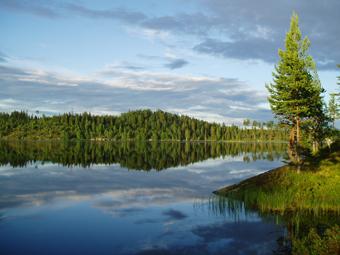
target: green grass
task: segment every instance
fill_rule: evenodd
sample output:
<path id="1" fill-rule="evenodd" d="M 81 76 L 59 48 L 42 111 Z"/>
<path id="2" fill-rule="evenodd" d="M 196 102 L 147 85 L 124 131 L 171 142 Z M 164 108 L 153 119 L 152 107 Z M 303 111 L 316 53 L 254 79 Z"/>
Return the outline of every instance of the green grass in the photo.
<path id="1" fill-rule="evenodd" d="M 340 209 L 340 150 L 335 149 L 335 151 L 325 154 L 324 152 L 318 157 L 310 159 L 299 171 L 296 166 L 288 165 L 278 168 L 246 180 L 238 184 L 223 188 L 215 192 L 216 194 L 228 197 L 230 199 L 234 199 L 245 202 L 246 207 L 259 210 L 262 212 L 272 212 L 285 213 L 298 210 L 318 212 L 319 211 L 331 211 L 339 213 Z"/>
<path id="2" fill-rule="evenodd" d="M 223 188 L 215 192 L 218 195 L 212 204 L 212 208 L 217 212 L 228 210 L 228 212 L 236 212 L 243 208 L 258 211 L 261 217 L 274 216 L 278 224 L 283 223 L 287 226 L 288 234 L 285 238 L 286 241 L 282 248 L 290 254 L 297 255 L 305 254 L 316 255 L 321 255 L 340 254 L 340 230 L 339 226 L 340 200 L 340 151 L 339 143 L 332 145 L 332 150 L 323 149 L 317 157 L 312 157 L 308 158 L 304 165 L 299 168 L 293 165 L 287 165 L 248 179 L 238 184 Z"/>

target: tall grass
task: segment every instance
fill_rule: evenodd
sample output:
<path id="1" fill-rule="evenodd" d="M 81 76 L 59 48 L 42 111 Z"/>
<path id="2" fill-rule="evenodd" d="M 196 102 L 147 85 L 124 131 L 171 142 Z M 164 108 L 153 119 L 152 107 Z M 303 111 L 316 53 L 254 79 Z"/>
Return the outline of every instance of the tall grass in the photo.
<path id="1" fill-rule="evenodd" d="M 279 212 L 283 213 L 287 211 L 304 210 L 317 212 L 320 211 L 329 211 L 340 212 L 340 152 L 336 151 L 317 163 L 317 165 L 311 164 L 307 164 L 298 172 L 294 166 L 288 165 L 246 180 L 238 184 L 220 190 L 215 193 L 225 196 L 229 198 L 243 201 L 247 207 L 260 210 L 260 211 Z"/>

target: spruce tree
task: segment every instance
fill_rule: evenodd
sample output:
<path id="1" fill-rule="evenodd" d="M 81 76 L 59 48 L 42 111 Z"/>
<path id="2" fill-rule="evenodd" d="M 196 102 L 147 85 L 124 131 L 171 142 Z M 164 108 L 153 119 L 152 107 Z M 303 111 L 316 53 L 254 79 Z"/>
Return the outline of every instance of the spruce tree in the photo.
<path id="1" fill-rule="evenodd" d="M 333 93 L 334 94 L 330 94 L 330 98 L 328 107 L 328 111 L 332 122 L 333 122 L 333 128 L 335 128 L 335 120 L 339 118 L 339 108 L 335 98 L 337 94 Z"/>
<path id="2" fill-rule="evenodd" d="M 340 92 L 338 87 L 338 92 L 334 94 L 336 95 L 334 96 L 337 96 L 338 105 L 340 105 Z M 340 76 L 337 77 L 338 81 L 337 84 L 340 85 Z M 340 64 L 338 64 L 337 67 L 340 68 Z"/>
<path id="3" fill-rule="evenodd" d="M 315 65 L 313 59 L 308 53 L 310 42 L 307 37 L 303 38 L 302 37 L 298 22 L 298 15 L 293 13 L 290 24 L 290 28 L 286 35 L 284 51 L 280 48 L 278 52 L 280 59 L 273 73 L 273 83 L 265 85 L 269 92 L 268 100 L 272 110 L 276 117 L 283 123 L 287 124 L 291 127 L 290 140 L 291 145 L 301 145 L 301 123 L 314 117 L 321 113 L 323 105 L 321 94 L 323 90 L 317 76 Z"/>

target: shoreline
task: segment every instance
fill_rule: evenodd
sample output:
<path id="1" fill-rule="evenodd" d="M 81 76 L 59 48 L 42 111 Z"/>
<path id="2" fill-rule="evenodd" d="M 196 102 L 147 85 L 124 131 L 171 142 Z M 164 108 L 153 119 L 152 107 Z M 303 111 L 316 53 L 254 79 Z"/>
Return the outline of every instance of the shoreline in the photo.
<path id="1" fill-rule="evenodd" d="M 335 151 L 307 163 L 298 171 L 295 165 L 285 165 L 247 179 L 235 184 L 221 188 L 213 192 L 216 195 L 239 201 L 244 203 L 246 207 L 264 212 L 276 212 L 283 213 L 302 210 L 313 211 L 330 211 L 340 213 L 340 151 L 335 147 Z"/>

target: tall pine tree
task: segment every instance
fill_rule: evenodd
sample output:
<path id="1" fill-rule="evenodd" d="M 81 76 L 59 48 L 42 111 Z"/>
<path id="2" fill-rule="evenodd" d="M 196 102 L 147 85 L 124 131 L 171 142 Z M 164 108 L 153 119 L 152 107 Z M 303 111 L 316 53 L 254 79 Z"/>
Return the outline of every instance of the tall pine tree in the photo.
<path id="1" fill-rule="evenodd" d="M 334 94 L 338 97 L 337 98 L 338 103 L 340 106 L 340 91 L 338 87 L 338 92 Z M 340 76 L 337 77 L 338 81 L 337 84 L 340 85 Z M 337 67 L 340 68 L 340 64 L 338 64 Z"/>
<path id="2" fill-rule="evenodd" d="M 330 99 L 329 101 L 328 110 L 331 120 L 333 124 L 333 128 L 335 128 L 335 120 L 338 119 L 339 115 L 339 108 L 335 98 L 337 95 L 336 93 L 332 93 L 331 95 L 330 93 Z"/>
<path id="3" fill-rule="evenodd" d="M 308 53 L 310 42 L 307 37 L 302 38 L 298 23 L 298 15 L 293 13 L 290 24 L 290 28 L 286 35 L 285 44 L 285 50 L 279 49 L 278 53 L 280 58 L 279 62 L 275 67 L 273 74 L 273 83 L 266 85 L 269 92 L 268 99 L 272 110 L 277 118 L 282 122 L 291 126 L 290 141 L 291 145 L 301 145 L 301 122 L 312 119 L 322 112 L 323 104 L 321 94 L 323 90 L 317 76 L 315 65 L 313 59 Z"/>

